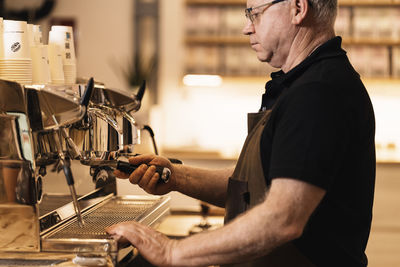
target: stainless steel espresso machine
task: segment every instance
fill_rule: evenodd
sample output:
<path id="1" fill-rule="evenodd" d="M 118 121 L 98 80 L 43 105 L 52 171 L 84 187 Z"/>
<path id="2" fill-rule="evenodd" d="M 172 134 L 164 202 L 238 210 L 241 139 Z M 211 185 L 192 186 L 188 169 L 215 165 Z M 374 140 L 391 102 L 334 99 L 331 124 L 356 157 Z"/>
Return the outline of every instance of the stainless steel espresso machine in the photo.
<path id="1" fill-rule="evenodd" d="M 38 85 L 24 86 L 10 81 L 0 80 L 0 266 L 48 266 L 52 265 L 69 266 L 75 264 L 97 266 L 112 266 L 121 265 L 131 259 L 136 251 L 131 247 L 123 248 L 104 231 L 105 227 L 122 221 L 135 220 L 148 225 L 154 225 L 169 213 L 169 198 L 148 196 L 117 196 L 116 181 L 112 169 L 117 168 L 129 173 L 136 168 L 127 163 L 127 158 L 135 154 L 134 147 L 140 140 L 140 131 L 143 127 L 137 124 L 132 114 L 138 110 L 145 90 L 144 83 L 136 96 L 108 88 L 101 84 L 91 79 L 85 85 L 61 86 Z M 162 182 L 168 182 L 170 171 L 165 168 L 157 168 Z"/>

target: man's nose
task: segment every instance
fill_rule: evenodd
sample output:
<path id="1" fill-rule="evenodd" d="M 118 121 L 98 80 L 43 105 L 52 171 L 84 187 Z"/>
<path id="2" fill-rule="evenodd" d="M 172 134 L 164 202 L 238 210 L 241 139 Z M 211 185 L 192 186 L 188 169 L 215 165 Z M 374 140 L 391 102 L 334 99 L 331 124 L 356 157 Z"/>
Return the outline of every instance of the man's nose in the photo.
<path id="1" fill-rule="evenodd" d="M 253 33 L 254 33 L 254 25 L 249 18 L 248 20 L 247 18 L 246 23 L 242 31 L 243 34 L 245 35 L 249 35 Z"/>

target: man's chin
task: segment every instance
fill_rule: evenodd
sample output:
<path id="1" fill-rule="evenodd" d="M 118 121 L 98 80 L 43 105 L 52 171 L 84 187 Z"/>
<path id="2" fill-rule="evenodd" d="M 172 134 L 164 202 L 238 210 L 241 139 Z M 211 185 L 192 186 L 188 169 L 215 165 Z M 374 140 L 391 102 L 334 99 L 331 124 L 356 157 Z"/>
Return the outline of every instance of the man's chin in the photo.
<path id="1" fill-rule="evenodd" d="M 281 68 L 281 64 L 275 60 L 272 59 L 272 56 L 269 56 L 269 57 L 265 55 L 257 55 L 257 57 L 260 62 L 267 63 L 272 67 L 275 68 Z"/>
<path id="2" fill-rule="evenodd" d="M 271 61 L 271 57 L 266 56 L 268 55 L 262 54 L 258 54 L 257 52 L 257 57 L 260 62 L 270 63 Z"/>

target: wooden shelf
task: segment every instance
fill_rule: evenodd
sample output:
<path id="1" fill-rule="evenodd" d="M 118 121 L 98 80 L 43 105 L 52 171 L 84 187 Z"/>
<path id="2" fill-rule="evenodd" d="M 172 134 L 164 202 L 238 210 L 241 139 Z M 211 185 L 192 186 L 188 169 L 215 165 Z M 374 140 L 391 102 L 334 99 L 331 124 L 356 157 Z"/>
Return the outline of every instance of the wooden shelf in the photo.
<path id="1" fill-rule="evenodd" d="M 246 6 L 246 0 L 186 0 L 186 4 L 189 5 L 235 5 Z"/>
<path id="2" fill-rule="evenodd" d="M 187 45 L 249 45 L 249 38 L 244 36 L 233 37 L 223 36 L 187 36 L 185 40 Z M 384 39 L 362 38 L 343 38 L 343 45 L 360 45 L 381 46 L 400 46 L 400 40 Z"/>
<path id="3" fill-rule="evenodd" d="M 368 38 L 344 38 L 343 40 L 343 44 L 346 45 L 360 45 L 379 46 L 400 46 L 400 40 L 388 39 L 378 38 L 380 39 Z"/>
<path id="4" fill-rule="evenodd" d="M 268 72 L 264 76 L 260 75 L 256 75 L 252 76 L 248 75 L 239 76 L 239 75 L 234 76 L 230 75 L 223 75 L 217 74 L 223 79 L 223 83 L 242 84 L 250 84 L 254 83 L 265 84 L 270 78 Z M 369 90 L 374 90 L 370 88 L 378 86 L 383 86 L 387 87 L 391 85 L 395 86 L 395 88 L 400 87 L 400 78 L 391 77 L 381 78 L 365 77 L 361 77 L 362 80 Z M 387 88 L 388 95 L 393 95 L 393 91 L 391 91 L 391 88 Z M 384 92 L 381 88 L 379 92 Z M 170 152 L 170 148 L 168 151 L 166 152 Z M 206 72 L 202 74 L 207 74 Z M 398 94 L 400 95 L 400 91 Z M 172 153 L 170 153 L 172 157 Z M 278 69 L 275 70 L 278 71 Z"/>
<path id="5" fill-rule="evenodd" d="M 400 1 L 395 2 L 392 0 L 380 0 L 376 1 L 370 0 L 339 0 L 339 3 L 338 1 L 339 6 L 371 6 L 375 7 L 384 6 L 400 6 Z M 186 0 L 186 5 L 232 5 L 245 6 L 246 4 L 246 0 Z"/>
<path id="6" fill-rule="evenodd" d="M 240 45 L 249 44 L 249 38 L 244 36 L 233 37 L 223 36 L 187 36 L 185 41 L 187 45 Z"/>
<path id="7" fill-rule="evenodd" d="M 356 7 L 359 6 L 364 6 L 381 7 L 400 6 L 400 1 L 396 2 L 389 0 L 371 1 L 373 0 L 339 0 L 338 3 L 339 6 L 352 6 Z"/>

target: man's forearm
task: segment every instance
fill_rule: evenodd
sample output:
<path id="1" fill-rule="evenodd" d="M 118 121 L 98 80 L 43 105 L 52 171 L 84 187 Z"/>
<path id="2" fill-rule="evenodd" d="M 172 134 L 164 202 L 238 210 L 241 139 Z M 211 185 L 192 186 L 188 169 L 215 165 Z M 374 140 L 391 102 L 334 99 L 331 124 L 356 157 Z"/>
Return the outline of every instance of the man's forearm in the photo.
<path id="1" fill-rule="evenodd" d="M 177 180 L 176 190 L 184 194 L 210 203 L 224 208 L 226 198 L 228 181 L 233 172 L 233 168 L 219 169 L 204 169 L 182 165 L 173 165 L 176 169 L 176 182 Z"/>
<path id="2" fill-rule="evenodd" d="M 212 264 L 225 264 L 235 262 L 247 261 L 266 254 L 270 252 L 275 248 L 297 237 L 298 233 L 295 228 L 287 227 L 284 221 L 277 220 L 276 215 L 266 210 L 266 206 L 262 204 L 245 214 L 226 226 L 215 231 L 195 235 L 191 237 L 178 241 L 172 256 L 172 266 L 206 266 Z"/>
<path id="3" fill-rule="evenodd" d="M 272 180 L 272 184 L 265 200 L 227 225 L 217 230 L 208 233 L 200 234 L 178 241 L 171 253 L 171 266 L 204 266 L 212 264 L 222 264 L 247 261 L 257 257 L 263 256 L 279 246 L 297 238 L 301 236 L 304 228 L 310 216 L 325 195 L 325 190 L 304 182 L 288 178 L 279 178 Z"/>

